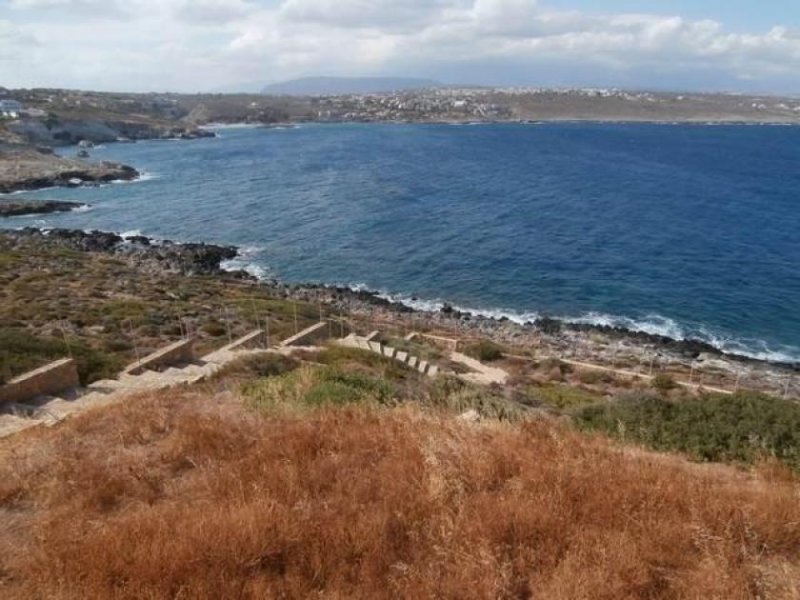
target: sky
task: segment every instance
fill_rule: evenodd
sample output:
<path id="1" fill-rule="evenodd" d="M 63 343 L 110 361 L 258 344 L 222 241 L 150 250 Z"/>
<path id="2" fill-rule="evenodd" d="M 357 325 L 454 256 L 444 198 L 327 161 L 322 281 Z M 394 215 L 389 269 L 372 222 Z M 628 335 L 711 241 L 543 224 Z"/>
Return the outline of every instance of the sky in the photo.
<path id="1" fill-rule="evenodd" d="M 0 85 L 7 87 L 57 87 L 118 91 L 255 91 L 267 83 L 308 76 L 391 76 L 432 78 L 444 83 L 510 86 L 601 87 L 800 94 L 800 0 L 189 0 L 0 0 Z"/>

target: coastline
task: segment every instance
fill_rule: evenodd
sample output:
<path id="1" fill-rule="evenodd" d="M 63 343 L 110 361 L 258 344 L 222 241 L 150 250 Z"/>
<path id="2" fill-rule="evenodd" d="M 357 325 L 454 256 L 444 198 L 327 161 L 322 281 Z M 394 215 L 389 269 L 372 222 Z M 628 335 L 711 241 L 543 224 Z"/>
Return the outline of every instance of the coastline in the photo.
<path id="1" fill-rule="evenodd" d="M 189 242 L 176 242 L 145 237 L 103 232 L 97 233 L 118 244 L 124 236 L 129 250 L 131 242 L 155 248 L 164 245 L 173 249 L 184 247 L 226 248 L 214 267 L 203 266 L 199 271 L 186 270 L 189 274 L 209 275 L 236 282 L 261 285 L 286 297 L 301 300 L 320 300 L 344 311 L 364 314 L 375 313 L 379 318 L 400 319 L 410 316 L 417 321 L 471 335 L 487 336 L 505 343 L 523 341 L 533 344 L 542 342 L 555 351 L 588 354 L 594 359 L 615 361 L 621 349 L 644 360 L 674 361 L 679 364 L 693 365 L 697 362 L 724 361 L 728 363 L 724 368 L 734 371 L 740 366 L 763 366 L 791 374 L 800 373 L 800 361 L 765 358 L 725 350 L 708 341 L 691 337 L 679 338 L 615 324 L 591 322 L 585 317 L 569 318 L 536 314 L 526 318 L 504 315 L 500 312 L 455 306 L 445 301 L 428 302 L 360 287 L 329 283 L 287 282 L 255 276 L 245 268 L 226 269 L 223 263 L 233 260 L 245 267 L 250 266 L 244 260 L 244 248 Z M 541 121 L 494 121 L 466 122 L 430 121 L 423 124 L 477 125 L 504 124 L 527 124 L 536 125 L 563 121 L 550 119 Z M 220 128 L 267 128 L 298 127 L 304 123 L 290 122 L 283 124 L 213 124 Z M 107 181 L 87 185 L 100 185 L 117 182 L 131 183 L 146 178 L 146 173 L 122 166 L 136 173 L 134 179 Z M 370 124 L 376 121 L 316 121 L 315 124 Z M 720 123 L 689 123 L 674 122 L 662 124 L 688 125 L 744 125 L 740 122 Z M 109 251 L 109 249 L 90 246 L 80 250 Z M 623 122 L 591 119 L 598 123 L 619 123 Z M 641 123 L 649 121 L 625 121 L 629 123 Z M 68 230 L 85 235 L 82 230 Z M 586 120 L 569 120 L 580 124 Z M 614 356 L 607 356 L 610 347 Z M 609 317 L 609 321 L 624 319 Z M 401 123 L 397 121 L 383 121 L 387 123 Z"/>
<path id="2" fill-rule="evenodd" d="M 443 303 L 440 308 L 421 308 L 374 290 L 323 283 L 291 283 L 272 278 L 261 279 L 243 269 L 228 269 L 224 264 L 242 257 L 242 249 L 236 246 L 154 239 L 146 236 L 109 232 L 27 227 L 0 230 L 0 234 L 9 237 L 33 237 L 80 251 L 107 253 L 126 259 L 145 269 L 163 270 L 190 275 L 210 276 L 230 285 L 257 286 L 285 299 L 324 304 L 334 311 L 368 320 L 450 331 L 459 336 L 485 337 L 502 344 L 533 347 L 566 357 L 611 364 L 625 357 L 642 365 L 654 361 L 691 367 L 704 365 L 734 373 L 744 370 L 763 371 L 777 377 L 793 376 L 800 373 L 800 362 L 786 362 L 762 359 L 725 351 L 705 341 L 694 339 L 678 339 L 619 326 L 572 322 L 566 319 L 542 316 L 521 322 L 502 316 L 489 316 Z"/>

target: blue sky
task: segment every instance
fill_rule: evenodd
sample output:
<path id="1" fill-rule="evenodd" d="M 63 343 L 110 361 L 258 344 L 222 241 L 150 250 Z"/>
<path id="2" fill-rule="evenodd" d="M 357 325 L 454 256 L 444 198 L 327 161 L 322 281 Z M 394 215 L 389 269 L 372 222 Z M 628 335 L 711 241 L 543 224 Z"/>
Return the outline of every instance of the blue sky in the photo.
<path id="1" fill-rule="evenodd" d="M 605 86 L 712 91 L 718 90 L 800 94 L 800 0 L 678 0 L 670 2 L 647 0 L 55 0 L 0 0 L 0 85 L 16 87 L 51 86 L 122 90 L 161 90 L 194 91 L 253 88 L 241 82 L 268 82 L 313 75 L 386 75 L 431 77 L 447 83 L 549 86 Z"/>

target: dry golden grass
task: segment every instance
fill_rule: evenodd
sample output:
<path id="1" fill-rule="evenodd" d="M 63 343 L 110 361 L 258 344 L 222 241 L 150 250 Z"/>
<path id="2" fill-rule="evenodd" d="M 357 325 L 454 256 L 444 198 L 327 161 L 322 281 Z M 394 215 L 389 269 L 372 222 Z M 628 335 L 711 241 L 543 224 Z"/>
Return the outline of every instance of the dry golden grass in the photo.
<path id="1" fill-rule="evenodd" d="M 9 441 L 0 446 L 0 597 L 61 599 L 168 598 L 526 598 L 567 599 L 674 598 L 800 598 L 800 507 L 797 482 L 779 467 L 748 473 L 725 467 L 692 465 L 676 458 L 620 449 L 544 421 L 519 425 L 471 424 L 414 408 L 380 409 L 355 407 L 263 416 L 246 409 L 232 393 L 212 395 L 187 391 L 146 398 L 76 418 L 71 422 Z"/>

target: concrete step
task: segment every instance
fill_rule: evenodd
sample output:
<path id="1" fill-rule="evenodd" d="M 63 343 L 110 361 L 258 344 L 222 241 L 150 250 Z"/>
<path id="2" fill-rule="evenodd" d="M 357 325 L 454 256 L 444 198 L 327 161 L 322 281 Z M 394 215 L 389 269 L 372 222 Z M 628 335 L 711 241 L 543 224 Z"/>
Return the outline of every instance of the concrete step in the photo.
<path id="1" fill-rule="evenodd" d="M 395 356 L 396 360 L 397 360 L 403 363 L 406 363 L 408 358 L 408 353 L 403 351 L 398 351 L 396 355 Z"/>
<path id="2" fill-rule="evenodd" d="M 43 421 L 38 419 L 22 417 L 10 414 L 0 414 L 0 438 L 6 437 L 32 427 L 43 425 Z"/>
<path id="3" fill-rule="evenodd" d="M 439 371 L 439 367 L 436 365 L 431 365 L 428 370 L 428 373 L 427 373 L 430 377 L 434 377 L 438 375 Z"/>
<path id="4" fill-rule="evenodd" d="M 418 367 L 418 371 L 421 373 L 425 374 L 427 371 L 429 362 L 423 360 L 419 363 Z"/>
<path id="5" fill-rule="evenodd" d="M 383 351 L 384 356 L 388 357 L 389 358 L 394 358 L 395 352 L 395 348 L 388 346 L 384 346 Z"/>
<path id="6" fill-rule="evenodd" d="M 93 391 L 99 391 L 103 390 L 114 391 L 125 387 L 125 383 L 120 380 L 115 380 L 107 379 L 105 380 L 99 380 L 92 383 L 87 386 L 87 388 Z"/>
<path id="7" fill-rule="evenodd" d="M 418 359 L 414 356 L 410 356 L 408 359 L 407 364 L 412 368 L 416 368 Z"/>

